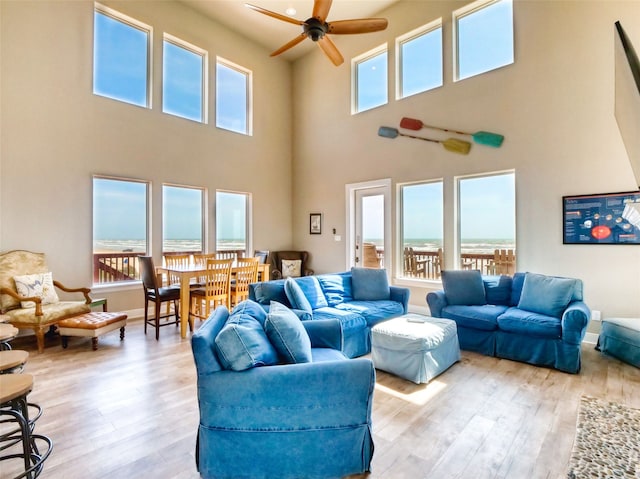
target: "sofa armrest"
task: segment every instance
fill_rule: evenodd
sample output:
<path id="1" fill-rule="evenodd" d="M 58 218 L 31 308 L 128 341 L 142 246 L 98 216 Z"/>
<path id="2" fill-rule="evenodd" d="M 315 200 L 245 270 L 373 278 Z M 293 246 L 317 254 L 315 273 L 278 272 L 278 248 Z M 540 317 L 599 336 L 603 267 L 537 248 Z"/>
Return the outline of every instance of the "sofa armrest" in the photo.
<path id="1" fill-rule="evenodd" d="M 342 351 L 343 343 L 343 337 L 341 325 L 339 319 L 325 319 L 327 320 L 303 321 L 302 323 L 306 330 L 310 338 L 312 348 L 330 348 Z"/>
<path id="2" fill-rule="evenodd" d="M 404 314 L 408 314 L 408 305 L 410 294 L 409 288 L 396 286 L 390 286 L 390 300 L 398 302 L 402 304 L 403 308 Z"/>
<path id="3" fill-rule="evenodd" d="M 447 304 L 445 295 L 444 290 L 439 290 L 437 291 L 429 292 L 426 297 L 427 303 L 430 309 L 431 315 L 433 317 L 442 317 L 442 310 Z"/>
<path id="4" fill-rule="evenodd" d="M 582 301 L 574 301 L 567 307 L 562 316 L 562 338 L 566 343 L 579 345 L 584 337 L 591 314 L 589 307 Z"/>
<path id="5" fill-rule="evenodd" d="M 65 286 L 58 281 L 54 280 L 53 283 L 56 287 L 63 291 L 67 292 L 72 293 L 78 292 L 83 293 L 85 300 L 86 304 L 89 304 L 93 301 L 89 295 L 92 289 L 83 287 L 77 288 L 70 288 Z"/>
<path id="6" fill-rule="evenodd" d="M 31 301 L 35 303 L 35 316 L 43 316 L 42 305 L 42 299 L 39 297 L 24 297 L 18 294 L 16 291 L 9 288 L 4 288 L 0 288 L 0 294 L 6 294 L 21 302 Z"/>
<path id="7" fill-rule="evenodd" d="M 280 270 L 273 268 L 271 270 L 271 279 L 274 280 L 282 279 L 282 273 Z"/>
<path id="8" fill-rule="evenodd" d="M 304 276 L 311 276 L 315 274 L 314 271 L 315 270 L 309 269 L 308 268 L 304 270 Z"/>
<path id="9" fill-rule="evenodd" d="M 371 360 L 367 358 L 345 360 L 258 367 L 240 373 L 226 370 L 211 374 L 198 376 L 198 396 L 200 407 L 200 425 L 208 428 L 249 431 L 278 431 L 331 428 L 369 423 L 375 379 L 375 372 Z"/>

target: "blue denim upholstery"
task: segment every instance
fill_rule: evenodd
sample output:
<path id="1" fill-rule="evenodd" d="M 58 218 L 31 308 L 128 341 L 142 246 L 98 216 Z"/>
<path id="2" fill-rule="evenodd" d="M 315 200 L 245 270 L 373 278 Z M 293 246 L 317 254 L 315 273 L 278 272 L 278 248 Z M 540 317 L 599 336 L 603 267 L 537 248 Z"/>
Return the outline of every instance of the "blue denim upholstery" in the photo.
<path id="1" fill-rule="evenodd" d="M 607 355 L 613 356 L 634 366 L 640 368 L 640 318 L 608 318 L 603 320 L 601 331 L 596 349 Z"/>
<path id="2" fill-rule="evenodd" d="M 410 291 L 405 287 L 389 286 L 386 279 L 382 280 L 382 275 L 387 274 L 381 269 L 374 275 L 364 274 L 357 268 L 356 275 L 360 274 L 360 279 L 370 278 L 375 284 L 369 288 L 361 284 L 359 289 L 364 290 L 365 297 L 370 294 L 388 299 L 361 301 L 354 300 L 352 279 L 353 275 L 352 271 L 324 274 L 293 279 L 305 295 L 312 308 L 311 319 L 315 320 L 319 319 L 336 318 L 340 320 L 343 331 L 343 353 L 351 358 L 361 356 L 371 351 L 371 328 L 381 321 L 407 314 Z M 271 299 L 277 301 L 285 291 L 285 280 L 277 280 L 264 283 L 257 283 L 249 285 L 249 298 L 257 302 L 267 309 Z M 305 312 L 294 310 L 304 322 L 308 319 Z M 382 292 L 382 286 L 388 289 L 388 295 Z M 289 307 L 292 302 L 288 300 L 284 304 Z"/>
<path id="3" fill-rule="evenodd" d="M 571 373 L 579 372 L 581 365 L 580 345 L 585 334 L 590 317 L 590 310 L 583 301 L 583 286 L 581 280 L 550 277 L 542 278 L 546 287 L 556 285 L 565 289 L 568 284 L 574 284 L 570 295 L 563 290 L 557 295 L 569 298 L 569 304 L 558 312 L 558 316 L 541 314 L 540 310 L 556 313 L 557 301 L 547 309 L 543 303 L 545 295 L 531 296 L 532 290 L 524 291 L 529 297 L 522 304 L 538 311 L 529 311 L 517 307 L 522 299 L 528 273 L 516 273 L 512 279 L 507 276 L 482 276 L 488 305 L 450 305 L 443 290 L 428 293 L 426 299 L 432 316 L 456 320 L 460 348 L 483 354 L 545 366 Z M 535 275 L 535 279 L 539 281 L 541 275 Z"/>
<path id="4" fill-rule="evenodd" d="M 299 478 L 337 478 L 368 471 L 373 453 L 371 430 L 371 415 L 375 373 L 372 362 L 366 358 L 348 360 L 337 348 L 343 343 L 339 320 L 309 321 L 302 322 L 311 340 L 313 362 L 307 363 L 258 367 L 241 372 L 224 370 L 216 353 L 215 338 L 230 314 L 225 307 L 218 307 L 212 315 L 192 336 L 192 347 L 197 373 L 198 400 L 200 413 L 196 460 L 201 477 L 221 479 L 266 478 L 292 479 Z"/>

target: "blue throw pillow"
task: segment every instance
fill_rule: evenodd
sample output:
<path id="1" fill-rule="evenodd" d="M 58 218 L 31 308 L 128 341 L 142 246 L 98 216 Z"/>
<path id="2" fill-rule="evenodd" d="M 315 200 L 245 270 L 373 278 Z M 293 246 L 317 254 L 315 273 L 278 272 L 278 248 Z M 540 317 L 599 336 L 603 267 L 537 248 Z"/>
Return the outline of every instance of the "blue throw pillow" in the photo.
<path id="1" fill-rule="evenodd" d="M 308 276 L 297 278 L 293 281 L 299 286 L 308 302 L 309 302 L 312 310 L 314 310 L 329 306 L 319 282 L 315 276 Z"/>
<path id="2" fill-rule="evenodd" d="M 351 269 L 352 277 L 352 289 L 353 299 L 359 301 L 390 300 L 390 292 L 386 270 L 382 269 L 364 268 L 357 268 L 355 267 Z"/>
<path id="3" fill-rule="evenodd" d="M 479 270 L 443 270 L 441 273 L 442 282 L 446 300 L 449 305 L 463 305 L 467 306 L 478 305 L 486 305 L 486 300 L 485 291 L 482 276 Z"/>
<path id="4" fill-rule="evenodd" d="M 300 286 L 296 282 L 293 278 L 286 278 L 284 288 L 288 300 L 293 308 L 302 310 L 312 314 L 312 309 L 311 305 Z"/>
<path id="5" fill-rule="evenodd" d="M 238 304 L 233 308 L 233 312 L 232 316 L 236 314 L 246 314 L 256 319 L 263 327 L 267 317 L 267 313 L 263 307 L 255 301 L 249 300 L 244 300 Z"/>
<path id="6" fill-rule="evenodd" d="M 283 362 L 291 364 L 311 362 L 312 358 L 311 351 L 311 342 L 306 330 L 295 313 L 281 304 L 272 301 L 265 325 L 266 334 L 278 353 Z"/>
<path id="7" fill-rule="evenodd" d="M 576 279 L 554 277 L 532 273 L 526 273 L 520 299 L 517 308 L 549 316 L 560 318 L 571 300 L 573 295 L 576 283 Z"/>
<path id="8" fill-rule="evenodd" d="M 254 285 L 254 290 L 255 300 L 260 304 L 265 305 L 269 305 L 272 299 L 288 306 L 289 304 L 284 287 L 284 280 L 275 280 L 271 281 L 261 282 Z"/>
<path id="9" fill-rule="evenodd" d="M 342 273 L 332 274 L 323 274 L 316 276 L 319 282 L 329 306 L 335 306 L 344 302 L 352 301 L 352 281 L 351 274 L 347 272 Z"/>
<path id="10" fill-rule="evenodd" d="M 259 366 L 278 364 L 278 354 L 270 342 L 260 322 L 248 314 L 232 314 L 216 337 L 215 343 L 218 356 L 224 368 L 236 371 L 241 371 Z"/>

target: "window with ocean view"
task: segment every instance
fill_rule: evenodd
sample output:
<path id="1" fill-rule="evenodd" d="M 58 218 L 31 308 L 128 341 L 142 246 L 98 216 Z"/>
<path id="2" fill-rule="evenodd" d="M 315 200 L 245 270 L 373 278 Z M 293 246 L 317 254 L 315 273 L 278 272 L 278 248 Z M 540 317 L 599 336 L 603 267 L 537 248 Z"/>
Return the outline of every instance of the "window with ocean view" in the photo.
<path id="1" fill-rule="evenodd" d="M 168 185 L 163 185 L 163 200 L 162 204 L 163 220 L 163 253 L 180 252 L 187 253 L 204 253 L 204 235 L 205 227 L 204 214 L 206 194 L 203 188 Z"/>
<path id="2" fill-rule="evenodd" d="M 496 272 L 491 270 L 495 249 L 515 252 L 516 238 L 515 220 L 516 216 L 515 193 L 515 172 L 505 172 L 489 175 L 458 178 L 459 212 L 459 230 L 461 267 L 467 269 L 480 269 L 483 274 Z"/>
<path id="3" fill-rule="evenodd" d="M 136 280 L 140 278 L 137 257 L 149 253 L 148 233 L 149 223 L 149 183 L 144 181 L 93 176 L 93 284 L 111 283 Z"/>
<path id="4" fill-rule="evenodd" d="M 425 280 L 430 279 L 439 279 L 441 267 L 440 262 L 443 256 L 443 181 L 424 182 L 399 185 L 399 201 L 401 206 L 400 229 L 403 248 L 403 263 L 398 267 L 400 277 Z"/>
<path id="5" fill-rule="evenodd" d="M 216 214 L 216 251 L 240 251 L 244 254 L 250 254 L 247 250 L 249 246 L 248 241 L 249 237 L 250 197 L 249 193 L 241 193 L 222 191 L 217 191 L 215 208 Z"/>
<path id="6" fill-rule="evenodd" d="M 144 107 L 150 107 L 149 77 L 151 44 L 150 40 L 152 29 L 151 27 L 109 8 L 96 4 L 94 14 L 94 38 L 93 93 L 102 96 Z"/>

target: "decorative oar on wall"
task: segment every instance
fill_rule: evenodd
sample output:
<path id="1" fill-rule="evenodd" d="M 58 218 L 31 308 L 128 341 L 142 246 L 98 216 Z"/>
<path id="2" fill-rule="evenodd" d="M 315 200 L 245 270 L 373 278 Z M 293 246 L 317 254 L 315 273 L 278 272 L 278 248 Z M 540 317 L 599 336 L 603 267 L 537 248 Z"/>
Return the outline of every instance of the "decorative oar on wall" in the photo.
<path id="1" fill-rule="evenodd" d="M 470 133 L 458 131 L 427 125 L 424 124 L 421 120 L 409 118 L 402 118 L 400 125 L 403 128 L 411 130 L 419 130 L 423 128 L 433 129 L 462 135 L 471 136 L 475 143 L 483 145 L 497 148 L 501 146 L 505 137 L 499 134 L 483 131 L 479 131 L 475 133 Z"/>
<path id="2" fill-rule="evenodd" d="M 378 135 L 384 137 L 393 139 L 400 136 L 436 143 L 442 144 L 445 149 L 449 151 L 461 154 L 468 154 L 472 144 L 466 141 L 452 138 L 444 140 L 440 140 L 416 136 L 401 133 L 395 128 L 383 126 L 378 129 Z"/>

